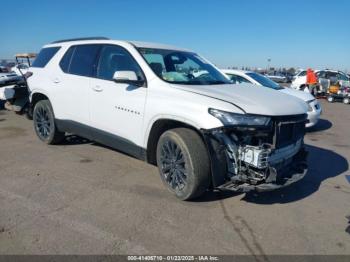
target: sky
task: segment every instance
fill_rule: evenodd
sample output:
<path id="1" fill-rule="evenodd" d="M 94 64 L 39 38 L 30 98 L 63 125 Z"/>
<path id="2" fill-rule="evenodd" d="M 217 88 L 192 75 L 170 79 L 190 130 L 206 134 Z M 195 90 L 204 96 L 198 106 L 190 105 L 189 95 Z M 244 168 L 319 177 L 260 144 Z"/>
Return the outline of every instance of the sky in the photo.
<path id="1" fill-rule="evenodd" d="M 235 66 L 239 67 L 244 66 L 267 68 L 269 58 L 271 67 L 293 67 L 304 68 L 309 67 L 321 69 L 328 68 L 350 71 L 350 0 L 295 0 L 291 1 L 257 0 L 162 0 L 69 0 L 45 1 L 35 0 L 29 1 L 17 0 L 15 1 L 1 1 L 0 58 L 13 58 L 15 53 L 24 52 L 38 52 L 43 45 L 58 39 L 93 36 L 105 36 L 113 39 L 147 41 L 169 44 L 190 49 L 202 55 L 218 66 L 224 68 Z"/>

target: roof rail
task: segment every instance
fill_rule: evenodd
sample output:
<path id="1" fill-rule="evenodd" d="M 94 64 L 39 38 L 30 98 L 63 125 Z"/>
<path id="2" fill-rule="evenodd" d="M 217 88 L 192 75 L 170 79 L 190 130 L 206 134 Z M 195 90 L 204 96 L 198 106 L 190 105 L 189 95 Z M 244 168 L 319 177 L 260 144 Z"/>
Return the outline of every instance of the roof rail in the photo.
<path id="1" fill-rule="evenodd" d="M 51 44 L 58 43 L 68 42 L 73 41 L 90 40 L 110 40 L 109 38 L 105 37 L 86 37 L 82 38 L 75 38 L 60 40 L 52 42 Z"/>

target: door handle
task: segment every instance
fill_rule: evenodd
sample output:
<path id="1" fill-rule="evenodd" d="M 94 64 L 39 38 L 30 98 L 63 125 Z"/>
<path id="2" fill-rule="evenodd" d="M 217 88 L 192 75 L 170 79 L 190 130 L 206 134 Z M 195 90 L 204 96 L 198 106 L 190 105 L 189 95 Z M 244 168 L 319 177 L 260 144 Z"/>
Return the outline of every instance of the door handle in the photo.
<path id="1" fill-rule="evenodd" d="M 103 88 L 101 86 L 97 85 L 92 88 L 92 89 L 97 92 L 99 92 L 103 91 Z"/>

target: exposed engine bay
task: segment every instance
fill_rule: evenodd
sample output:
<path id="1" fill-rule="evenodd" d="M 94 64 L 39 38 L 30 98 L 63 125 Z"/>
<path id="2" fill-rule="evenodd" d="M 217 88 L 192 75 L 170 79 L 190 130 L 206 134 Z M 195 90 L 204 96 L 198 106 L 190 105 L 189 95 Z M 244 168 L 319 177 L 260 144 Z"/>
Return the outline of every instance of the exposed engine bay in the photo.
<path id="1" fill-rule="evenodd" d="M 293 116 L 281 116 L 272 118 L 271 124 L 266 127 L 250 127 L 238 126 L 207 130 L 203 132 L 209 149 L 212 163 L 213 185 L 215 188 L 246 192 L 251 190 L 266 191 L 285 186 L 301 179 L 306 173 L 307 169 L 306 158 L 307 154 L 304 148 L 303 140 L 305 132 L 305 127 L 306 115 L 295 115 Z"/>

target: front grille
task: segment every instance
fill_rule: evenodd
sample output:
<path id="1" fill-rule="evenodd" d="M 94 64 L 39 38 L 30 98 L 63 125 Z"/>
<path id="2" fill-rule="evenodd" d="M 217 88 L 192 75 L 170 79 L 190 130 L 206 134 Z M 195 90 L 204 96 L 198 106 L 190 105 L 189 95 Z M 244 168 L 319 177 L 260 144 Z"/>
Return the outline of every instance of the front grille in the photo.
<path id="1" fill-rule="evenodd" d="M 299 140 L 303 138 L 305 133 L 305 126 L 307 115 L 302 114 L 304 115 L 298 115 L 279 117 L 275 118 L 275 147 L 277 148 L 281 148 L 295 143 Z"/>

